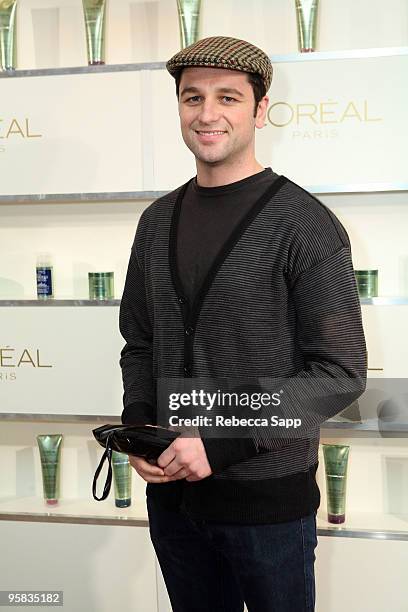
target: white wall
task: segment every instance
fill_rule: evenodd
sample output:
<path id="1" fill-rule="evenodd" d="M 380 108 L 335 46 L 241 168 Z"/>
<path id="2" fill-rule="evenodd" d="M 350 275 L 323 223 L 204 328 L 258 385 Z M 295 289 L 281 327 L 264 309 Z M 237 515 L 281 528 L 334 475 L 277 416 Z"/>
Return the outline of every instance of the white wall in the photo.
<path id="1" fill-rule="evenodd" d="M 61 609 L 67 612 L 111 612 L 116 609 L 125 612 L 157 612 L 157 602 L 155 558 L 147 527 L 137 527 L 101 525 L 59 524 L 0 521 L 0 532 L 3 551 L 7 551 L 7 557 L 3 553 L 1 563 L 1 589 L 6 590 L 63 590 L 65 603 Z M 51 607 L 37 606 L 37 610 L 47 611 Z M 16 608 L 7 606 L 3 610 L 11 610 Z"/>

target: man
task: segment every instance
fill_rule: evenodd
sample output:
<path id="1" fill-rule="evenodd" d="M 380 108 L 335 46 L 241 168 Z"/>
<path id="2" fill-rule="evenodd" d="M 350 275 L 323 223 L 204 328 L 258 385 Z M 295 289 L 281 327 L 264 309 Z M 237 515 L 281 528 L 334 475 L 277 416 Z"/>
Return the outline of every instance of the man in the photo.
<path id="1" fill-rule="evenodd" d="M 158 425 L 156 385 L 160 380 L 232 377 L 239 380 L 282 379 L 289 402 L 282 402 L 280 415 L 301 415 L 305 422 L 303 435 L 276 435 L 276 428 L 252 426 L 241 436 L 179 436 L 160 456 L 155 466 L 131 456 L 132 465 L 146 482 L 150 532 L 174 612 L 243 611 L 245 602 L 249 612 L 301 612 L 315 609 L 314 567 L 316 540 L 316 512 L 321 500 L 315 478 L 318 461 L 319 424 L 348 406 L 365 389 L 366 351 L 348 236 L 338 219 L 320 201 L 286 177 L 264 167 L 255 159 L 255 129 L 264 127 L 273 66 L 264 51 L 245 41 L 220 36 L 203 39 L 174 55 L 165 65 L 175 79 L 182 137 L 196 159 L 197 176 L 153 203 L 142 213 L 131 254 L 120 313 L 120 330 L 126 341 L 121 358 L 125 394 L 122 422 Z M 334 380 L 337 386 L 335 394 L 327 391 Z"/>

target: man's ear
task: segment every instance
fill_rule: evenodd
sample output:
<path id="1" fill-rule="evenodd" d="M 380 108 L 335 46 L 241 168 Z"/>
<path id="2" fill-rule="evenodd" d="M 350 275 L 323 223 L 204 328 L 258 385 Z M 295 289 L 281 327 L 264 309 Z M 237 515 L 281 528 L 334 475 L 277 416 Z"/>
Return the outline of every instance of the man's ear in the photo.
<path id="1" fill-rule="evenodd" d="M 255 125 L 257 128 L 261 128 L 265 126 L 266 124 L 266 115 L 269 102 L 269 96 L 265 96 L 259 101 L 258 105 L 256 117 Z"/>

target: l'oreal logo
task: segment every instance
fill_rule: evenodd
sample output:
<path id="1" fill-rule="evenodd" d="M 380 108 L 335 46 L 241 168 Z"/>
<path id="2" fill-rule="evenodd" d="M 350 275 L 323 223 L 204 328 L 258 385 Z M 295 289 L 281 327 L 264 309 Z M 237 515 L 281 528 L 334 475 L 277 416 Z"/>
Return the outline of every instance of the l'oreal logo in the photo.
<path id="1" fill-rule="evenodd" d="M 44 368 L 52 368 L 52 365 L 44 363 L 41 358 L 40 349 L 34 349 L 30 351 L 28 348 L 18 350 L 9 346 L 4 347 L 0 347 L 0 367 L 7 368 L 19 368 L 23 367 Z"/>
<path id="2" fill-rule="evenodd" d="M 292 104 L 282 101 L 275 102 L 269 107 L 267 115 L 269 122 L 276 127 L 283 127 L 293 124 L 299 125 L 303 124 L 312 125 L 340 124 L 346 121 L 369 122 L 376 122 L 383 121 L 383 118 L 370 116 L 368 105 L 368 101 L 364 100 L 360 102 L 354 101 L 343 103 L 328 100 L 316 103 L 306 103 Z"/>
<path id="3" fill-rule="evenodd" d="M 28 117 L 23 120 L 18 120 L 15 118 L 9 119 L 5 119 L 0 117 L 0 139 L 10 139 L 11 137 L 30 138 L 38 138 L 44 135 L 33 133 L 32 129 L 31 129 Z"/>

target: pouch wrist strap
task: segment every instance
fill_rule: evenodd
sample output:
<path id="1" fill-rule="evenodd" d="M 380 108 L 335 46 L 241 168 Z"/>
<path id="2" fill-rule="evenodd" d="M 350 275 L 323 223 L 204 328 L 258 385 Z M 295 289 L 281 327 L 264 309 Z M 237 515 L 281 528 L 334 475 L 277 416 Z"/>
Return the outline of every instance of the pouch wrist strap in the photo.
<path id="1" fill-rule="evenodd" d="M 110 491 L 112 478 L 112 450 L 110 444 L 110 440 L 108 436 L 106 447 L 99 464 L 96 470 L 93 481 L 93 485 L 92 490 L 94 499 L 98 501 L 105 500 L 108 496 Z M 108 459 L 108 471 L 102 495 L 99 497 L 97 496 L 96 491 L 97 480 L 101 471 L 103 466 L 106 459 Z"/>

